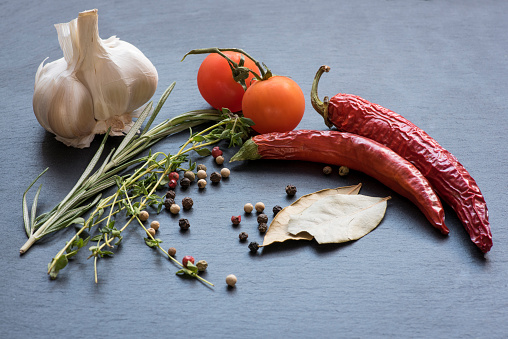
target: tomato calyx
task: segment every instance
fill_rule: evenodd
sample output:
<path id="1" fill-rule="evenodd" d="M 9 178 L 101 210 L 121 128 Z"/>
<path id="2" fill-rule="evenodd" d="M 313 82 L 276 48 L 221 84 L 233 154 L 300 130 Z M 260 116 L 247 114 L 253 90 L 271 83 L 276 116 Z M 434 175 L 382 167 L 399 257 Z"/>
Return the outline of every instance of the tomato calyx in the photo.
<path id="1" fill-rule="evenodd" d="M 244 91 L 248 90 L 247 89 L 246 80 L 251 73 L 258 81 L 266 80 L 272 77 L 272 73 L 267 67 L 264 63 L 261 63 L 253 58 L 251 56 L 241 49 L 233 48 L 204 48 L 202 49 L 196 49 L 192 50 L 185 54 L 181 61 L 183 61 L 188 55 L 199 54 L 206 54 L 215 53 L 221 55 L 228 63 L 232 71 L 233 79 L 243 87 Z M 249 68 L 244 66 L 245 61 L 245 57 L 246 57 L 254 62 L 258 68 L 260 72 L 259 74 Z M 226 55 L 222 53 L 227 51 L 239 53 L 242 55 L 238 63 L 232 60 Z"/>

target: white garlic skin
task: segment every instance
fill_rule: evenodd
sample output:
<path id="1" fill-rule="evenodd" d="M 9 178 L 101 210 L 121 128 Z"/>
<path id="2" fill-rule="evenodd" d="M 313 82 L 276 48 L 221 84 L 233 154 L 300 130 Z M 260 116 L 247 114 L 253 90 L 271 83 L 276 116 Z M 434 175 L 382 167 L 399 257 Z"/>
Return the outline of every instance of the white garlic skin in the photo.
<path id="1" fill-rule="evenodd" d="M 64 57 L 45 65 L 43 61 L 37 70 L 34 89 L 33 108 L 38 121 L 46 129 L 67 145 L 80 148 L 88 147 L 96 134 L 103 134 L 111 127 L 110 135 L 121 135 L 128 132 L 133 123 L 131 119 L 140 113 L 136 110 L 145 104 L 154 94 L 157 86 L 158 76 L 156 69 L 144 54 L 134 46 L 113 36 L 105 40 L 100 39 L 98 31 L 98 20 L 97 9 L 79 13 L 78 18 L 66 23 L 55 25 Z"/>

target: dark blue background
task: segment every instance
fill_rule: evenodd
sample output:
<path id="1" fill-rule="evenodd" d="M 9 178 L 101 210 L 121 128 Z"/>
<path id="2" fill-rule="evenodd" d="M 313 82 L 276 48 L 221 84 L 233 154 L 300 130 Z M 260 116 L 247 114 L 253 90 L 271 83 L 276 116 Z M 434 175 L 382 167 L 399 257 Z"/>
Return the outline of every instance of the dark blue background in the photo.
<path id="1" fill-rule="evenodd" d="M 502 338 L 508 333 L 508 242 L 506 198 L 507 180 L 507 124 L 508 1 L 438 1 L 259 1 L 87 1 L 0 1 L 0 171 L 1 175 L 0 280 L 0 337 L 7 338 L 84 336 L 141 337 L 295 337 Z M 51 62 L 62 56 L 53 24 L 72 20 L 81 11 L 98 7 L 100 37 L 115 35 L 137 46 L 156 65 L 160 80 L 154 101 L 173 80 L 177 84 L 157 121 L 197 108 L 206 108 L 194 81 L 202 56 L 190 56 L 183 62 L 179 61 L 189 49 L 208 47 L 240 47 L 267 64 L 277 74 L 292 76 L 306 94 L 307 108 L 299 129 L 327 129 L 320 116 L 311 109 L 309 95 L 314 73 L 324 63 L 332 68 L 320 83 L 320 96 L 343 92 L 356 94 L 406 116 L 459 158 L 480 186 L 489 207 L 494 246 L 485 257 L 474 247 L 452 209 L 446 206 L 446 221 L 451 233 L 445 238 L 433 229 L 416 207 L 373 179 L 355 171 L 345 178 L 321 175 L 322 164 L 269 161 L 230 164 L 231 178 L 200 193 L 193 187 L 188 194 L 196 200 L 192 212 L 180 214 L 191 221 L 190 233 L 179 233 L 177 219 L 165 213 L 156 217 L 162 224 L 159 234 L 165 247 L 176 246 L 178 259 L 187 253 L 210 263 L 205 278 L 217 284 L 213 290 L 196 281 L 175 276 L 177 268 L 160 254 L 144 245 L 142 228 L 129 228 L 114 258 L 99 261 L 99 285 L 93 282 L 93 263 L 83 252 L 52 282 L 46 274 L 47 264 L 74 232 L 69 228 L 35 245 L 25 256 L 17 252 L 26 239 L 21 216 L 21 193 L 44 168 L 51 167 L 44 177 L 38 211 L 47 211 L 60 201 L 74 184 L 98 147 L 100 137 L 86 150 L 75 150 L 58 142 L 38 124 L 32 110 L 33 83 L 37 67 L 46 56 Z M 263 201 L 267 207 L 290 204 L 283 189 L 288 183 L 298 186 L 298 196 L 325 188 L 354 184 L 363 183 L 362 194 L 391 197 L 385 218 L 375 231 L 352 244 L 319 246 L 314 242 L 293 242 L 273 245 L 254 256 L 238 240 L 239 231 L 249 232 L 249 240 L 261 241 L 254 217 L 244 217 L 240 228 L 231 228 L 230 216 L 241 214 L 243 203 Z M 183 133 L 160 142 L 153 150 L 175 152 L 188 135 Z M 228 291 L 224 279 L 230 272 L 238 276 L 237 288 Z M 216 167 L 209 158 L 204 161 L 209 168 Z M 226 150 L 227 160 L 237 150 Z"/>

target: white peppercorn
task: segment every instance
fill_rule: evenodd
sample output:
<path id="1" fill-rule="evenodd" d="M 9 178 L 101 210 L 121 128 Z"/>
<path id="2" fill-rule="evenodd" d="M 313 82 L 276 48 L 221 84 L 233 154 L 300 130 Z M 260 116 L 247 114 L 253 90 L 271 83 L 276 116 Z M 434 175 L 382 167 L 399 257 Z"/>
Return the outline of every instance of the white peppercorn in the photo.
<path id="1" fill-rule="evenodd" d="M 205 179 L 207 176 L 207 174 L 205 170 L 199 170 L 197 173 L 198 180 L 199 179 Z"/>
<path id="2" fill-rule="evenodd" d="M 175 203 L 176 204 L 172 204 L 170 208 L 170 212 L 173 214 L 178 214 L 180 211 L 180 207 L 179 205 Z"/>
<path id="3" fill-rule="evenodd" d="M 230 171 L 229 169 L 224 167 L 224 168 L 221 169 L 220 173 L 223 178 L 228 178 L 230 175 Z"/>
<path id="4" fill-rule="evenodd" d="M 244 211 L 247 213 L 251 213 L 253 211 L 254 207 L 251 203 L 246 203 L 244 206 Z"/>
<path id="5" fill-rule="evenodd" d="M 235 275 L 231 274 L 226 277 L 226 282 L 228 286 L 233 287 L 234 287 L 237 282 L 237 277 Z"/>
<path id="6" fill-rule="evenodd" d="M 257 202 L 255 205 L 255 207 L 256 211 L 260 213 L 264 211 L 265 206 L 264 203 L 260 202 Z"/>
<path id="7" fill-rule="evenodd" d="M 206 187 L 207 183 L 208 182 L 204 179 L 199 179 L 201 180 L 198 180 L 197 184 L 200 189 L 204 189 Z"/>
<path id="8" fill-rule="evenodd" d="M 138 216 L 140 220 L 144 222 L 144 221 L 148 220 L 149 216 L 149 213 L 146 211 L 141 211 Z"/>
<path id="9" fill-rule="evenodd" d="M 225 159 L 224 158 L 221 154 L 219 157 L 218 155 L 215 159 L 215 160 L 218 165 L 222 165 L 223 164 Z"/>

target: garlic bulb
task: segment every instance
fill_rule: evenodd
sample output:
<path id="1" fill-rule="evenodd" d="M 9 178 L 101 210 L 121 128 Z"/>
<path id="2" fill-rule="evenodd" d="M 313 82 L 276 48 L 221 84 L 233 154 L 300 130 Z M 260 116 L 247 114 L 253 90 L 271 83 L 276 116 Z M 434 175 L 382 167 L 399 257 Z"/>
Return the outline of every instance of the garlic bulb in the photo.
<path id="1" fill-rule="evenodd" d="M 99 38 L 97 9 L 79 13 L 79 17 L 68 23 L 56 24 L 59 43 L 64 55 L 61 59 L 44 65 L 45 60 L 39 65 L 35 78 L 33 109 L 39 123 L 48 131 L 56 135 L 56 139 L 70 146 L 81 148 L 88 147 L 96 134 L 103 134 L 111 127 L 110 135 L 121 135 L 129 130 L 133 123 L 131 119 L 139 114 L 139 108 L 152 97 L 157 87 L 158 77 L 156 69 L 140 50 L 134 46 L 113 36 L 105 40 Z"/>

